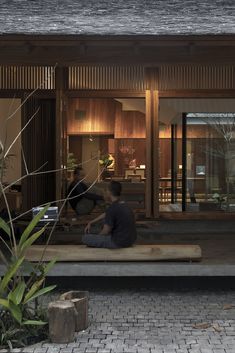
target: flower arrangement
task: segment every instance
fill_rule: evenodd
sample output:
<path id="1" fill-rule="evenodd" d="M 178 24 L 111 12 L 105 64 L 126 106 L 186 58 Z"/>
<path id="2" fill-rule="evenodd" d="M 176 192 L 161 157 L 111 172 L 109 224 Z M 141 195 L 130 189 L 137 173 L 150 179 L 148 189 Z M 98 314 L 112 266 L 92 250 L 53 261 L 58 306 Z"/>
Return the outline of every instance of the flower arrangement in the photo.
<path id="1" fill-rule="evenodd" d="M 100 166 L 105 167 L 103 168 L 107 168 L 111 166 L 114 162 L 114 157 L 113 159 L 112 155 L 108 154 L 103 154 L 105 155 L 100 156 L 99 162 Z"/>

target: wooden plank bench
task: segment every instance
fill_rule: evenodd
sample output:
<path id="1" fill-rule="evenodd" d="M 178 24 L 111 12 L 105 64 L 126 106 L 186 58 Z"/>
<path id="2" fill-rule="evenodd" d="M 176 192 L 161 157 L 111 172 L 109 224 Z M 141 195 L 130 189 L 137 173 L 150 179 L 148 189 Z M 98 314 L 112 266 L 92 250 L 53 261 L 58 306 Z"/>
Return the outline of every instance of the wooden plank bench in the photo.
<path id="1" fill-rule="evenodd" d="M 138 262 L 145 261 L 200 261 L 202 254 L 200 246 L 196 245 L 135 245 L 129 248 L 116 249 L 90 248 L 83 245 L 49 245 L 46 250 L 44 257 L 44 261 L 49 261 L 55 257 L 59 262 L 81 262 L 108 261 L 112 262 L 119 261 L 134 261 Z M 43 245 L 33 245 L 26 254 L 26 259 L 30 261 L 38 261 L 41 257 L 44 247 Z"/>

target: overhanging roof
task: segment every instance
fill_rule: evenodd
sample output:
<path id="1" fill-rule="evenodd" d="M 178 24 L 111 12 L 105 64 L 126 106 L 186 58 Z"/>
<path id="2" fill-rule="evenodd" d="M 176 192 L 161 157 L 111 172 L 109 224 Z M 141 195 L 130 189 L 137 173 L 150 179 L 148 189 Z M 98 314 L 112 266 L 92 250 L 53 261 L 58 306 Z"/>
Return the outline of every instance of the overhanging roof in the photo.
<path id="1" fill-rule="evenodd" d="M 150 34 L 154 35 L 201 34 L 235 34 L 235 2 L 231 0 L 148 0 L 59 0 L 1 0 L 0 7 L 0 34 L 64 34 L 103 35 L 143 35 Z"/>

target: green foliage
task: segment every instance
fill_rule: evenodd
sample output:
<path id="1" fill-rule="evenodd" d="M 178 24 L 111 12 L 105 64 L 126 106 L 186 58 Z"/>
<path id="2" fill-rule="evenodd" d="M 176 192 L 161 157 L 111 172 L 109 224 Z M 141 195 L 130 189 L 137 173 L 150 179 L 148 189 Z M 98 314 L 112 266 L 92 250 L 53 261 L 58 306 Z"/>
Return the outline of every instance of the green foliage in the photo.
<path id="1" fill-rule="evenodd" d="M 25 259 L 25 254 L 40 236 L 44 235 L 46 226 L 36 231 L 34 231 L 38 223 L 48 209 L 48 205 L 29 223 L 19 240 L 18 244 L 11 249 L 13 254 L 6 268 L 5 274 L 0 281 L 0 348 L 5 347 L 13 348 L 14 347 L 21 347 L 29 343 L 32 337 L 40 336 L 45 337 L 46 333 L 47 319 L 45 314 L 38 304 L 38 298 L 52 291 L 57 286 L 49 286 L 45 287 L 45 280 L 46 276 L 55 263 L 55 259 L 46 264 L 42 263 L 31 263 Z M 2 219 L 0 219 L 0 227 L 11 239 L 12 235 L 9 225 Z M 28 278 L 26 283 L 23 275 L 26 271 Z"/>
<path id="2" fill-rule="evenodd" d="M 105 155 L 101 155 L 99 160 L 99 164 L 103 167 L 107 168 L 108 167 L 112 164 L 114 160 L 112 156 L 109 154 L 103 154 Z"/>
<path id="3" fill-rule="evenodd" d="M 68 153 L 67 160 L 67 170 L 72 171 L 78 166 L 77 160 L 74 155 L 73 153 Z"/>

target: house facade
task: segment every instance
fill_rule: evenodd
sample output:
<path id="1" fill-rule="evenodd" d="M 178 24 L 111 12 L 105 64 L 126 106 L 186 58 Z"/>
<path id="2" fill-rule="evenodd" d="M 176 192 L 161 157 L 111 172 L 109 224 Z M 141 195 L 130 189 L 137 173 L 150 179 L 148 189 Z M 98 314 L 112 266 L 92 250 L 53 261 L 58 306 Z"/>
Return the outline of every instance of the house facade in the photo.
<path id="1" fill-rule="evenodd" d="M 110 179 L 122 181 L 125 199 L 148 218 L 228 218 L 233 217 L 233 193 L 235 201 L 235 168 L 233 164 L 233 114 L 235 110 L 235 35 L 88 35 L 2 34 L 0 38 L 1 53 L 0 60 L 0 101 L 18 100 L 22 127 L 27 126 L 22 133 L 21 142 L 24 153 L 21 164 L 21 177 L 25 174 L 27 169 L 32 172 L 43 166 L 45 174 L 31 175 L 22 180 L 22 206 L 24 210 L 45 202 L 64 199 L 67 185 L 71 173 L 67 169 L 68 155 L 82 165 L 87 175 L 87 182 L 103 188 Z M 111 166 L 102 167 L 102 162 L 108 155 L 112 160 Z M 229 130 L 232 134 L 228 148 L 226 138 Z"/>

